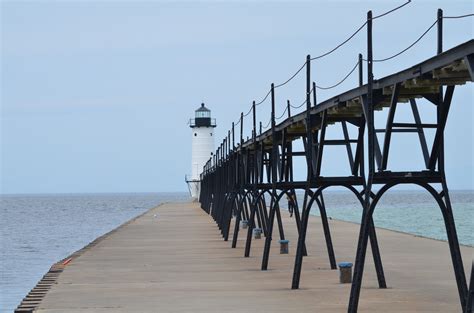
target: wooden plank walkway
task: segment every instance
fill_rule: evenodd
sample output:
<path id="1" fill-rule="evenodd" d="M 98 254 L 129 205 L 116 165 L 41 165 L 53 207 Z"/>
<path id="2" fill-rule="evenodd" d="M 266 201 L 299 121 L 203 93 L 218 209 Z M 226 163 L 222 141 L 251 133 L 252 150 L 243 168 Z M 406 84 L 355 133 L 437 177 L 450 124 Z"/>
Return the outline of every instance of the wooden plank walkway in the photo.
<path id="1" fill-rule="evenodd" d="M 264 240 L 254 240 L 250 258 L 243 258 L 244 236 L 240 236 L 237 249 L 230 249 L 230 242 L 224 242 L 212 219 L 201 210 L 196 203 L 174 203 L 159 206 L 101 239 L 68 264 L 40 304 L 36 312 L 48 313 L 65 312 L 288 312 L 346 312 L 350 288 L 350 284 L 341 285 L 338 281 L 338 271 L 330 270 L 319 218 L 313 216 L 310 220 L 308 238 L 308 256 L 304 261 L 300 290 L 290 290 L 296 242 L 295 221 L 283 212 L 285 228 L 290 244 L 290 255 L 279 255 L 278 239 L 274 239 L 268 271 L 259 271 Z M 359 308 L 359 312 L 444 312 L 461 312 L 447 243 L 380 229 L 378 235 L 389 288 L 384 290 L 378 289 L 369 250 Z M 353 261 L 359 227 L 354 224 L 330 220 L 337 261 Z M 467 273 L 470 266 L 474 249 L 469 247 L 461 247 Z"/>

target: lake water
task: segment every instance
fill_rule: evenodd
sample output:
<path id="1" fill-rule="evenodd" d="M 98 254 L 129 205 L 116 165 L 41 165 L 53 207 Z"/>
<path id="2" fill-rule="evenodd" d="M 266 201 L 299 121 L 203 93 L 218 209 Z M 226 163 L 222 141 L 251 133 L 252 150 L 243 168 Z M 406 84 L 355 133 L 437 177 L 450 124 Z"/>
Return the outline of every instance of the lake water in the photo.
<path id="1" fill-rule="evenodd" d="M 144 194 L 97 194 L 45 195 L 22 195 L 0 196 L 0 241 L 1 245 L 0 266 L 1 273 L 0 286 L 0 312 L 11 312 L 28 292 L 49 269 L 52 264 L 64 258 L 100 236 L 132 218 L 163 202 L 184 201 L 189 199 L 187 193 L 148 193 Z M 442 216 L 433 199 L 426 193 L 415 191 L 393 191 L 384 196 L 375 212 L 374 219 L 377 226 L 442 240 L 446 239 Z M 474 191 L 452 191 L 451 195 L 459 238 L 461 244 L 474 246 Z M 325 193 L 328 217 L 354 222 L 360 222 L 361 210 L 357 201 L 351 193 L 335 191 Z M 319 213 L 314 209 L 314 215 Z"/>
<path id="2" fill-rule="evenodd" d="M 0 226 L 1 232 L 1 245 L 0 268 L 1 272 L 0 287 L 0 312 L 12 312 L 31 289 L 49 269 L 51 265 L 78 250 L 90 242 L 150 208 L 164 202 L 179 201 L 185 201 L 189 199 L 188 193 L 145 193 L 143 194 L 99 194 L 23 195 L 1 196 Z"/>
<path id="3" fill-rule="evenodd" d="M 446 231 L 442 214 L 435 201 L 428 192 L 416 191 L 388 191 L 380 200 L 374 212 L 374 224 L 378 227 L 404 232 L 440 240 L 447 240 Z M 474 246 L 474 191 L 450 191 L 450 196 L 459 240 L 460 244 Z M 324 198 L 328 217 L 351 222 L 360 223 L 362 209 L 358 201 L 354 195 L 346 192 L 328 192 Z M 319 211 L 315 204 L 311 212 L 315 215 L 319 215 Z"/>

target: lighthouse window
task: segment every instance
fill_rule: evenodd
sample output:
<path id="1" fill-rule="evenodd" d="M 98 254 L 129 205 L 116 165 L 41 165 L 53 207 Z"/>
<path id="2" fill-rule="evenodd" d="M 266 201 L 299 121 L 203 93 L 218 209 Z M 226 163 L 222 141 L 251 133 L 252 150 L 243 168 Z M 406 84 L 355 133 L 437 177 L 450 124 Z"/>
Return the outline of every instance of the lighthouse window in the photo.
<path id="1" fill-rule="evenodd" d="M 208 111 L 196 111 L 195 116 L 197 118 L 210 118 L 210 112 Z"/>
<path id="2" fill-rule="evenodd" d="M 210 137 L 211 136 L 214 134 L 210 133 Z"/>
<path id="3" fill-rule="evenodd" d="M 194 136 L 197 136 L 197 133 L 194 133 Z"/>

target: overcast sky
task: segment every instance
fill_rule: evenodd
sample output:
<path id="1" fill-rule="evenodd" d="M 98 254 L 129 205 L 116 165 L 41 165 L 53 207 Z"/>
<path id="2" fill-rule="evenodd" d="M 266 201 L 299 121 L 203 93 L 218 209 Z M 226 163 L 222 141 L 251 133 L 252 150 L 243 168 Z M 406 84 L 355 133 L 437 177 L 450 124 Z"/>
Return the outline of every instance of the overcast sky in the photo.
<path id="1" fill-rule="evenodd" d="M 234 1 L 228 2 L 90 1 L 1 1 L 1 193 L 137 192 L 185 191 L 184 175 L 191 172 L 191 132 L 187 123 L 201 103 L 205 102 L 217 120 L 216 139 L 219 143 L 242 110 L 247 111 L 252 101 L 262 99 L 272 82 L 283 83 L 305 60 L 306 54 L 318 55 L 329 50 L 347 37 L 365 21 L 367 9 L 380 14 L 405 1 L 322 1 L 302 2 Z M 444 8 L 444 15 L 456 15 L 474 12 L 472 0 L 460 1 L 415 1 L 401 9 L 374 22 L 374 58 L 382 58 L 400 51 L 414 41 L 435 20 L 437 7 Z M 448 182 L 452 189 L 474 189 L 473 134 L 473 84 L 456 88 L 446 132 L 446 155 Z M 321 85 L 331 85 L 340 80 L 355 64 L 359 52 L 366 54 L 365 31 L 361 31 L 349 44 L 327 58 L 312 63 L 312 77 Z M 436 51 L 436 31 L 434 28 L 418 45 L 394 60 L 374 65 L 376 79 L 403 69 L 434 55 Z M 422 158 L 416 135 L 396 134 L 388 165 L 396 169 L 409 169 Z M 473 18 L 445 21 L 445 50 L 473 38 Z M 299 77 L 277 92 L 277 116 L 288 98 L 296 105 L 304 101 L 304 76 Z M 323 174 L 339 173 L 346 162 L 344 152 L 327 150 L 330 157 L 323 166 Z M 356 86 L 358 78 L 354 75 L 338 88 L 317 94 L 319 99 L 325 99 Z M 408 110 L 402 107 L 396 117 L 397 121 L 412 121 Z M 258 115 L 267 123 L 269 102 L 259 106 Z M 421 110 L 433 120 L 435 107 L 427 103 Z M 304 177 L 305 164 L 297 164 L 298 172 Z M 383 124 L 384 113 L 376 120 Z"/>

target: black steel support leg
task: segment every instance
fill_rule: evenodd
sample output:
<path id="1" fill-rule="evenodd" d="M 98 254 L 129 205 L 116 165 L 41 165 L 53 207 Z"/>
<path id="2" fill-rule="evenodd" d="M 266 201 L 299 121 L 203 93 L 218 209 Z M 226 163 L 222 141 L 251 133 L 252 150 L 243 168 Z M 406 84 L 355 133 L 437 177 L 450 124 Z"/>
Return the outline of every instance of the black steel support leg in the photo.
<path id="1" fill-rule="evenodd" d="M 243 197 L 239 202 L 238 213 L 236 217 L 236 223 L 234 227 L 234 230 L 232 244 L 232 248 L 236 248 L 236 246 L 238 238 L 238 234 L 240 229 L 240 223 L 243 217 L 244 220 L 245 218 L 245 208 L 244 204 L 246 200 L 245 196 L 244 198 Z"/>
<path id="2" fill-rule="evenodd" d="M 230 230 L 233 213 L 234 207 L 236 206 L 236 202 L 237 198 L 235 197 L 233 197 L 230 208 L 226 211 L 225 224 L 224 237 L 224 241 L 228 241 L 229 234 Z"/>
<path id="3" fill-rule="evenodd" d="M 305 200 L 303 205 L 302 218 L 300 226 L 300 232 L 298 238 L 298 242 L 296 254 L 295 258 L 295 262 L 292 281 L 292 289 L 298 289 L 299 287 L 300 276 L 302 267 L 303 253 L 303 249 L 305 245 L 305 241 L 310 209 L 309 206 L 307 209 L 306 204 L 308 203 L 307 198 L 307 194 L 305 194 Z"/>
<path id="4" fill-rule="evenodd" d="M 221 232 L 222 237 L 224 237 L 225 233 L 225 222 L 226 210 L 226 206 L 228 201 L 228 197 L 227 196 L 223 196 L 219 219 L 219 228 Z"/>
<path id="5" fill-rule="evenodd" d="M 268 222 L 267 227 L 267 232 L 265 240 L 264 251 L 262 261 L 261 270 L 267 270 L 268 266 L 268 262 L 271 245 L 274 220 L 274 218 L 279 204 L 272 199 L 271 203 L 270 204 L 270 213 Z"/>
<path id="6" fill-rule="evenodd" d="M 445 182 L 445 178 L 443 178 L 443 191 L 445 203 L 444 209 L 445 213 L 443 214 L 450 250 L 453 265 L 458 289 L 461 304 L 463 311 L 466 306 L 468 292 L 466 279 L 463 264 L 458 240 L 451 204 L 448 190 Z"/>
<path id="7" fill-rule="evenodd" d="M 255 219 L 256 207 L 257 205 L 256 201 L 252 201 L 250 205 L 250 217 L 248 221 L 248 227 L 246 243 L 244 256 L 249 258 L 251 245 L 252 237 L 252 233 L 255 226 Z"/>
<path id="8" fill-rule="evenodd" d="M 473 313 L 474 309 L 474 262 L 473 260 L 471 267 L 471 272 L 469 289 L 466 304 L 466 310 L 465 308 L 466 313 Z"/>
<path id="9" fill-rule="evenodd" d="M 285 239 L 283 223 L 282 224 L 282 220 L 280 208 L 278 203 L 276 203 L 275 214 L 276 212 L 277 221 L 279 229 L 279 231 L 280 239 L 283 240 Z"/>
<path id="10" fill-rule="evenodd" d="M 369 235 L 371 247 L 372 252 L 377 276 L 379 287 L 380 288 L 387 288 L 384 272 L 380 254 L 380 252 L 376 235 L 375 225 L 374 227 L 373 219 L 371 217 L 369 224 Z"/>
<path id="11" fill-rule="evenodd" d="M 300 208 L 296 205 L 295 204 L 293 213 L 294 211 L 296 225 L 297 227 L 298 235 L 300 235 L 301 229 L 301 219 L 299 209 Z M 306 244 L 305 246 L 304 244 L 303 249 L 303 256 L 307 256 Z"/>
<path id="12" fill-rule="evenodd" d="M 257 220 L 257 224 L 256 225 L 263 230 L 265 229 L 263 222 L 263 217 L 261 209 L 261 202 L 258 202 L 256 205 L 255 210 L 256 210 L 255 212 Z"/>
<path id="13" fill-rule="evenodd" d="M 244 220 L 248 220 L 249 219 L 249 215 L 248 208 L 247 200 L 248 199 L 244 198 L 243 203 L 243 209 L 242 207 L 243 211 L 242 210 L 243 214 L 242 216 Z"/>
<path id="14" fill-rule="evenodd" d="M 362 280 L 364 266 L 367 247 L 370 228 L 370 223 L 369 208 L 367 204 L 364 208 L 362 216 L 362 221 L 360 227 L 356 258 L 354 268 L 353 278 L 348 309 L 348 313 L 357 313 L 358 304 Z"/>
<path id="15" fill-rule="evenodd" d="M 326 242 L 327 249 L 330 263 L 331 269 L 337 269 L 336 261 L 335 256 L 334 250 L 331 237 L 329 225 L 326 212 L 325 206 L 324 199 L 321 192 L 320 199 L 316 199 L 320 212 L 323 229 Z"/>
<path id="16" fill-rule="evenodd" d="M 265 235 L 265 236 L 267 235 L 268 227 L 268 223 L 269 217 L 266 204 L 265 198 L 266 197 L 262 196 L 261 201 L 262 223 L 263 232 Z"/>

